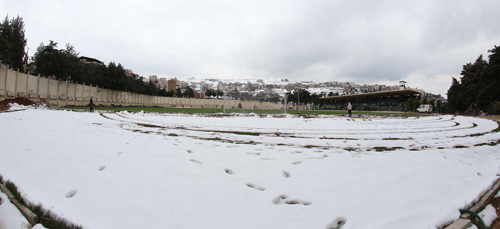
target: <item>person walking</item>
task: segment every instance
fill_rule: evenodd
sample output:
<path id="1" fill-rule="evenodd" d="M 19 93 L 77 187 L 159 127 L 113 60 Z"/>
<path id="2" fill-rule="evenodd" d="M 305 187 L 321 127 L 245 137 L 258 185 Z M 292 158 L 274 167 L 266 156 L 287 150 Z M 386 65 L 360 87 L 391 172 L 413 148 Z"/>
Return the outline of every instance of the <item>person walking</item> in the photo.
<path id="1" fill-rule="evenodd" d="M 347 107 L 348 111 L 348 114 L 350 118 L 352 115 L 352 106 L 350 102 L 349 102 Z"/>
<path id="2" fill-rule="evenodd" d="M 91 113 L 94 112 L 93 96 L 91 96 L 89 105 L 90 107 L 90 111 Z"/>

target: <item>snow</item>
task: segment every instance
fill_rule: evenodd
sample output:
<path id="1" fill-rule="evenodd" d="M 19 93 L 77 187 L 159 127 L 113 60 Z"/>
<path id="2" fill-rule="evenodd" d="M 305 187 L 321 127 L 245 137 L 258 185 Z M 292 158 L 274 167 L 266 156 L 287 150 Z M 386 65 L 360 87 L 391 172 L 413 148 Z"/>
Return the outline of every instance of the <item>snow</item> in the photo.
<path id="1" fill-rule="evenodd" d="M 1 200 L 0 207 L 0 229 L 21 228 L 25 228 L 26 225 L 29 225 L 27 220 L 24 217 L 17 209 L 14 204 L 11 203 L 8 198 L 4 193 L 0 191 L 0 196 Z"/>
<path id="2" fill-rule="evenodd" d="M 138 113 L 88 113 L 29 108 L 19 111 L 0 113 L 0 138 L 4 144 L 0 154 L 0 174 L 7 180 L 13 181 L 25 197 L 34 203 L 39 203 L 52 212 L 86 228 L 336 228 L 340 220 L 344 223 L 343 229 L 356 228 L 435 228 L 459 218 L 459 209 L 476 200 L 498 177 L 500 157 L 497 145 L 488 145 L 500 139 L 497 122 L 483 119 L 450 115 L 402 118 L 326 116 L 311 119 L 288 115 L 284 116 L 234 115 L 222 118 L 205 115 Z"/>
<path id="3" fill-rule="evenodd" d="M 496 210 L 493 205 L 490 204 L 485 207 L 485 209 L 478 214 L 481 218 L 487 227 L 490 227 L 494 220 L 498 217 L 496 211 Z"/>

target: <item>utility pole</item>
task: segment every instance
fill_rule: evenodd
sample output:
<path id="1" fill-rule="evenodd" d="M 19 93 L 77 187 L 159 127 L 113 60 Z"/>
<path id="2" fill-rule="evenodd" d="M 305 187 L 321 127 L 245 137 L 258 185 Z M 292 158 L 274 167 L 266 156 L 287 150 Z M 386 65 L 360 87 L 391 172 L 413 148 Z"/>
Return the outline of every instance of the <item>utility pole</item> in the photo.
<path id="1" fill-rule="evenodd" d="M 283 107 L 284 110 L 285 115 L 287 112 L 287 99 L 288 95 L 286 93 L 284 96 L 284 109 Z"/>
<path id="2" fill-rule="evenodd" d="M 226 93 L 227 87 L 225 87 L 224 90 L 224 102 L 223 109 L 223 113 L 226 113 L 226 106 L 227 92 Z"/>
<path id="3" fill-rule="evenodd" d="M 298 104 L 297 109 L 300 110 L 300 87 L 299 87 L 298 91 L 297 95 L 298 93 Z"/>

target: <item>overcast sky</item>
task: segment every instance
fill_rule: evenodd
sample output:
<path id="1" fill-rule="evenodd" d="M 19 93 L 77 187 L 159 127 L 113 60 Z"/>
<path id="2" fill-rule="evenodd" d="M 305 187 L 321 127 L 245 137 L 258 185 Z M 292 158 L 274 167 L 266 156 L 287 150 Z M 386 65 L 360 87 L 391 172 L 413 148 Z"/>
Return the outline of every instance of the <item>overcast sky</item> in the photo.
<path id="1" fill-rule="evenodd" d="M 474 61 L 482 53 L 487 60 L 487 51 L 500 44 L 500 0 L 494 0 L 357 0 L 201 0 L 155 1 L 151 0 L 121 1 L 94 0 L 86 1 L 50 1 L 6 0 L 0 2 L 0 14 L 11 18 L 18 15 L 24 18 L 30 57 L 41 43 L 48 44 L 49 40 L 57 42 L 59 48 L 64 48 L 67 43 L 73 44 L 80 55 L 95 58 L 107 63 L 114 61 L 142 76 L 156 75 L 160 77 L 241 78 L 281 77 L 299 81 L 346 81 L 361 84 L 382 84 L 395 85 L 400 80 L 406 80 L 410 87 L 421 88 L 428 92 L 445 95 L 451 84 L 451 76 L 459 77 L 463 65 Z"/>

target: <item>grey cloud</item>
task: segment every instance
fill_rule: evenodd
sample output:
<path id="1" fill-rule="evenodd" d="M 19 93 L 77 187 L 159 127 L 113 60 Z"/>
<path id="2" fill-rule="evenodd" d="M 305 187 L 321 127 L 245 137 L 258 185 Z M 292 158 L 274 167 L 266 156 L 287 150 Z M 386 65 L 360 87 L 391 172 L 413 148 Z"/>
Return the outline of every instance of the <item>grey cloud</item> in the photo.
<path id="1" fill-rule="evenodd" d="M 279 0 L 275 1 L 259 0 L 250 1 L 218 0 L 158 1 L 154 0 L 113 2 L 93 0 L 89 2 L 79 2 L 53 1 L 49 4 L 36 1 L 16 1 L 0 4 L 0 12 L 23 16 L 27 25 L 28 42 L 33 51 L 39 43 L 54 40 L 60 44 L 71 43 L 81 52 L 102 60 L 118 62 L 142 75 L 154 74 L 166 77 L 177 76 L 219 76 L 235 78 L 277 76 L 300 80 L 313 79 L 317 81 L 348 80 L 363 83 L 397 80 L 422 75 L 432 80 L 438 76 L 458 75 L 463 64 L 474 61 L 478 55 L 499 44 L 500 30 L 497 24 L 500 18 L 496 11 L 500 6 L 500 2 L 496 0 L 469 1 L 465 0 L 448 0 L 438 1 L 424 0 L 336 1 L 322 0 L 300 1 Z M 41 15 L 40 11 L 51 13 Z"/>

